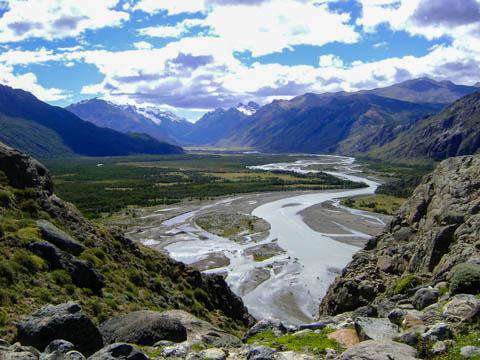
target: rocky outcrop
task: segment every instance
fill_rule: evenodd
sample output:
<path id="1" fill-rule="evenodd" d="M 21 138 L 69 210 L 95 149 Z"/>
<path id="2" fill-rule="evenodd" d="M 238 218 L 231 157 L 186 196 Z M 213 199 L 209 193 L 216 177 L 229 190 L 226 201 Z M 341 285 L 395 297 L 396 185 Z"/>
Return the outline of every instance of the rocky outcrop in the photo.
<path id="1" fill-rule="evenodd" d="M 44 238 L 62 250 L 70 253 L 73 255 L 79 255 L 87 248 L 79 242 L 63 231 L 59 229 L 48 221 L 44 220 L 38 220 L 37 225 L 41 232 Z"/>
<path id="2" fill-rule="evenodd" d="M 56 305 L 48 305 L 29 316 L 19 323 L 18 328 L 17 340 L 24 345 L 32 346 L 39 350 L 44 350 L 53 340 L 62 339 L 71 342 L 78 350 L 87 355 L 91 354 L 102 347 L 103 343 L 101 335 L 97 328 L 89 317 L 84 313 L 79 305 L 73 302 Z"/>
<path id="3" fill-rule="evenodd" d="M 480 225 L 480 156 L 468 156 L 449 159 L 441 163 L 433 173 L 427 176 L 414 192 L 412 196 L 401 208 L 383 234 L 370 241 L 366 248 L 355 255 L 352 261 L 330 287 L 320 306 L 320 315 L 331 315 L 353 310 L 372 303 L 386 314 L 393 307 L 395 302 L 418 293 L 414 301 L 417 307 L 421 308 L 436 302 L 439 296 L 437 292 L 429 290 L 416 291 L 422 287 L 434 286 L 442 282 L 449 282 L 452 275 L 452 269 L 459 264 L 467 263 L 477 266 L 480 262 Z"/>
<path id="4" fill-rule="evenodd" d="M 11 186 L 17 188 L 23 189 L 28 188 L 34 188 L 51 194 L 53 191 L 53 185 L 51 177 L 46 168 L 36 160 L 0 142 L 0 170 L 4 172 Z"/>

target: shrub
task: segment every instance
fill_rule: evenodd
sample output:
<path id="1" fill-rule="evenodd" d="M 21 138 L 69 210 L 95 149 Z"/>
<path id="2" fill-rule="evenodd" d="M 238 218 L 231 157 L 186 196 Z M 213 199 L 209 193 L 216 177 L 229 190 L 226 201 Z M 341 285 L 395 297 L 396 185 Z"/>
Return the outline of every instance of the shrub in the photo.
<path id="1" fill-rule="evenodd" d="M 0 326 L 2 327 L 6 325 L 8 321 L 8 316 L 4 311 L 0 311 Z"/>
<path id="2" fill-rule="evenodd" d="M 0 261 L 0 283 L 3 285 L 10 285 L 14 283 L 16 276 L 16 275 L 10 262 L 6 261 Z"/>
<path id="3" fill-rule="evenodd" d="M 25 270 L 29 272 L 35 273 L 45 268 L 45 261 L 39 257 L 25 250 L 21 249 L 15 253 L 13 257 L 13 261 L 19 265 Z"/>
<path id="4" fill-rule="evenodd" d="M 38 291 L 38 297 L 42 302 L 47 303 L 51 302 L 52 300 L 52 294 L 49 289 L 45 288 L 40 288 Z"/>
<path id="5" fill-rule="evenodd" d="M 468 263 L 464 263 L 458 265 L 453 268 L 452 272 L 452 276 L 450 284 L 450 290 L 452 294 L 464 293 L 471 294 L 476 294 L 480 293 L 480 265 Z"/>
<path id="6" fill-rule="evenodd" d="M 0 206 L 7 208 L 9 208 L 13 201 L 13 195 L 11 192 L 4 190 L 0 190 Z"/>
<path id="7" fill-rule="evenodd" d="M 421 284 L 421 279 L 416 276 L 412 274 L 409 274 L 399 279 L 395 285 L 394 290 L 394 294 L 401 294 L 407 291 L 412 289 Z"/>
<path id="8" fill-rule="evenodd" d="M 6 289 L 0 289 L 0 304 L 3 306 L 12 304 L 16 304 L 18 302 L 18 298 L 16 293 L 12 290 Z"/>
<path id="9" fill-rule="evenodd" d="M 54 270 L 50 275 L 53 281 L 57 284 L 61 286 L 64 286 L 72 283 L 72 280 L 70 275 L 64 270 Z"/>

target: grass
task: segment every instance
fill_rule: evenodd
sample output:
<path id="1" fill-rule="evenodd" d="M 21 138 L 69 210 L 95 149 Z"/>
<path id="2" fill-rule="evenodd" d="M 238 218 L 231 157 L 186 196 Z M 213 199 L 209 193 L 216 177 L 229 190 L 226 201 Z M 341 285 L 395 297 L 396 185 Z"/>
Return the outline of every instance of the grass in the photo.
<path id="1" fill-rule="evenodd" d="M 300 352 L 304 352 L 316 355 L 320 355 L 324 353 L 326 349 L 340 350 L 340 345 L 335 341 L 327 337 L 328 331 L 324 330 L 319 333 L 311 332 L 296 335 L 294 334 L 288 334 L 277 338 L 272 331 L 267 331 L 257 334 L 246 341 L 249 344 L 257 344 L 266 346 L 277 349 Z"/>
<path id="2" fill-rule="evenodd" d="M 435 357 L 435 359 L 442 360 L 456 360 L 465 359 L 461 355 L 460 351 L 462 347 L 467 346 L 473 346 L 480 347 L 480 331 L 476 330 L 468 332 L 459 333 L 455 338 L 455 345 L 449 349 L 446 354 Z M 469 359 L 476 360 L 480 360 L 480 356 L 476 356 Z"/>
<path id="3" fill-rule="evenodd" d="M 370 195 L 366 196 L 357 197 L 349 198 L 345 198 L 341 200 L 341 204 L 348 207 L 356 209 L 389 215 L 394 215 L 400 207 L 407 200 L 402 198 L 386 195 Z"/>

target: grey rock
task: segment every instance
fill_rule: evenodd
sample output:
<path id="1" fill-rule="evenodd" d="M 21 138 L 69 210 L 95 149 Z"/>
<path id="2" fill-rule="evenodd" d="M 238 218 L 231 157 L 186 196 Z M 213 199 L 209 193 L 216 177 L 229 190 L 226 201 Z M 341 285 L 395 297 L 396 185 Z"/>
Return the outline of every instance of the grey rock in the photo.
<path id="1" fill-rule="evenodd" d="M 53 190 L 53 183 L 50 175 L 45 167 L 36 160 L 0 142 L 0 167 L 6 176 L 10 185 L 13 187 L 22 189 L 29 188 L 35 188 L 44 191 L 48 194 L 52 194 Z"/>
<path id="2" fill-rule="evenodd" d="M 438 323 L 431 327 L 424 333 L 421 336 L 423 341 L 432 343 L 453 338 L 453 332 L 452 330 L 447 324 L 443 323 Z"/>
<path id="3" fill-rule="evenodd" d="M 188 343 L 183 343 L 176 345 L 172 346 L 164 347 L 161 352 L 162 356 L 167 358 L 171 357 L 175 358 L 182 357 L 182 358 L 186 356 L 192 344 Z"/>
<path id="4" fill-rule="evenodd" d="M 399 330 L 398 326 L 392 323 L 386 318 L 372 318 L 360 317 L 355 320 L 355 327 L 359 336 L 363 340 L 378 340 L 376 341 L 391 340 L 399 335 Z"/>
<path id="5" fill-rule="evenodd" d="M 323 329 L 329 325 L 334 323 L 334 321 L 330 319 L 328 320 L 320 321 L 315 323 L 307 324 L 302 324 L 298 326 L 298 329 L 301 330 L 306 329 L 319 330 Z"/>
<path id="6" fill-rule="evenodd" d="M 280 336 L 285 334 L 287 332 L 287 328 L 285 326 L 280 320 L 276 319 L 265 319 L 258 322 L 252 327 L 248 330 L 243 339 L 245 341 L 257 334 L 267 331 L 273 331 L 276 336 Z"/>
<path id="7" fill-rule="evenodd" d="M 375 317 L 378 315 L 376 307 L 370 305 L 366 305 L 358 308 L 355 310 L 353 312 L 351 317 L 354 319 L 360 317 Z"/>
<path id="8" fill-rule="evenodd" d="M 438 290 L 429 287 L 427 288 L 422 288 L 416 291 L 416 292 L 413 297 L 413 303 L 414 307 L 418 310 L 421 310 L 430 305 L 434 303 L 438 300 L 440 294 Z"/>
<path id="9" fill-rule="evenodd" d="M 434 343 L 431 349 L 432 356 L 433 355 L 439 355 L 443 354 L 447 352 L 448 348 L 447 344 L 443 341 L 438 341 Z"/>
<path id="10" fill-rule="evenodd" d="M 258 347 L 253 347 L 248 351 L 247 356 L 247 360 L 274 360 L 274 356 L 276 352 L 276 350 L 265 346 L 256 346 Z"/>
<path id="11" fill-rule="evenodd" d="M 166 340 L 176 342 L 181 342 L 187 340 L 187 331 L 185 327 L 178 319 L 174 319 L 162 313 L 153 311 L 143 310 L 130 313 L 126 315 L 118 316 L 106 321 L 99 326 L 104 342 L 108 344 L 119 342 L 124 342 L 147 346 L 151 346 L 162 340 Z"/>
<path id="12" fill-rule="evenodd" d="M 224 360 L 228 357 L 224 350 L 216 348 L 210 348 L 212 349 L 207 349 L 199 352 L 198 355 L 198 359 L 201 360 Z"/>
<path id="13" fill-rule="evenodd" d="M 29 249 L 34 253 L 47 261 L 51 269 L 62 269 L 68 272 L 72 278 L 73 283 L 77 286 L 90 289 L 98 294 L 105 285 L 103 276 L 87 261 L 81 260 L 66 252 L 61 250 L 51 243 L 45 242 L 36 242 L 29 245 Z"/>
<path id="14" fill-rule="evenodd" d="M 85 360 L 86 358 L 80 352 L 76 351 L 69 351 L 69 352 L 65 354 L 65 356 L 63 360 Z"/>
<path id="15" fill-rule="evenodd" d="M 73 255 L 79 255 L 85 250 L 85 246 L 73 238 L 68 234 L 56 227 L 56 226 L 45 220 L 38 220 L 37 225 L 41 232 L 43 236 L 43 238 L 50 242 L 62 250 L 67 252 Z"/>
<path id="16" fill-rule="evenodd" d="M 390 321 L 395 324 L 399 326 L 401 325 L 404 318 L 407 313 L 407 310 L 397 308 L 390 311 L 387 316 Z"/>
<path id="17" fill-rule="evenodd" d="M 311 356 L 306 354 L 302 354 L 292 351 L 287 351 L 285 352 L 279 352 L 275 353 L 274 358 L 276 360 L 314 360 L 315 358 Z"/>
<path id="18" fill-rule="evenodd" d="M 142 352 L 136 348 L 129 344 L 121 343 L 116 343 L 108 346 L 100 350 L 88 358 L 88 360 L 149 360 L 147 356 Z"/>
<path id="19" fill-rule="evenodd" d="M 377 341 L 369 340 L 360 343 L 348 349 L 338 357 L 335 359 L 342 360 L 411 360 L 416 358 L 416 350 L 408 345 L 389 341 Z"/>
<path id="20" fill-rule="evenodd" d="M 480 299 L 479 299 L 473 295 L 467 294 L 460 294 L 456 295 L 444 306 L 442 316 L 448 321 L 456 322 L 460 321 L 465 322 L 472 320 L 478 316 L 480 312 Z"/>
<path id="21" fill-rule="evenodd" d="M 460 351 L 461 356 L 467 359 L 475 358 L 480 357 L 480 347 L 472 346 L 465 346 L 461 348 Z"/>
<path id="22" fill-rule="evenodd" d="M 34 348 L 29 346 L 22 346 L 18 343 L 10 346 L 0 346 L 0 359 L 5 360 L 39 360 L 40 353 Z"/>
<path id="23" fill-rule="evenodd" d="M 166 340 L 162 340 L 157 342 L 152 346 L 155 347 L 160 347 L 175 346 L 176 344 L 174 342 Z"/>
<path id="24" fill-rule="evenodd" d="M 413 347 L 417 347 L 420 343 L 421 335 L 427 331 L 427 328 L 424 326 L 418 326 L 411 328 L 404 331 L 397 337 L 392 340 L 394 340 L 408 345 Z"/>
<path id="25" fill-rule="evenodd" d="M 40 355 L 40 360 L 64 360 L 64 356 L 70 351 L 74 350 L 75 346 L 71 342 L 63 340 L 54 340 L 45 348 L 44 353 Z"/>
<path id="26" fill-rule="evenodd" d="M 85 314 L 77 303 L 71 302 L 58 305 L 46 305 L 20 322 L 17 327 L 17 341 L 25 345 L 33 346 L 38 349 L 43 349 L 53 341 L 59 339 L 63 339 L 72 343 L 81 352 L 88 355 L 102 347 L 103 343 L 101 335 L 97 328 L 89 317 Z"/>

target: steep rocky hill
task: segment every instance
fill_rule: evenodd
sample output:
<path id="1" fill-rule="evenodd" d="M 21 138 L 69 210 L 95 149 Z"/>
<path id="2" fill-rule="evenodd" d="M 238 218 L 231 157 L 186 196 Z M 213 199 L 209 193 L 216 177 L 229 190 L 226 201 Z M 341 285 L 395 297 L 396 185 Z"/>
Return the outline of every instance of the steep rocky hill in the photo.
<path id="1" fill-rule="evenodd" d="M 480 156 L 455 157 L 442 162 L 434 172 L 426 177 L 403 206 L 383 234 L 370 241 L 366 248 L 358 253 L 330 288 L 320 307 L 320 314 L 336 314 L 372 304 L 385 313 L 401 303 L 409 303 L 409 297 L 421 287 L 436 286 L 446 286 L 453 293 L 469 292 L 476 293 L 480 292 L 480 278 L 478 273 L 480 265 L 480 225 Z M 471 267 L 472 278 L 465 283 L 463 287 L 456 283 L 460 265 L 467 268 Z M 467 285 L 471 279 L 470 289 Z"/>
<path id="2" fill-rule="evenodd" d="M 221 276 L 204 276 L 199 272 L 162 254 L 140 246 L 125 238 L 122 233 L 98 226 L 86 220 L 74 207 L 55 196 L 51 178 L 45 167 L 35 160 L 5 145 L 0 142 L 0 252 L 2 256 L 0 263 L 0 338 L 12 338 L 15 334 L 15 322 L 47 303 L 57 304 L 75 300 L 96 323 L 111 317 L 142 309 L 160 311 L 170 309 L 181 309 L 186 310 L 224 329 L 237 333 L 246 328 L 252 320 L 240 298 L 233 294 Z M 31 338 L 29 331 L 17 333 L 24 341 Z"/>
<path id="3" fill-rule="evenodd" d="M 394 140 L 379 148 L 372 151 L 373 156 L 388 158 L 427 158 L 439 160 L 454 156 L 474 154 L 478 152 L 480 148 L 480 92 L 475 93 L 464 97 L 454 103 L 439 114 L 421 120 L 405 131 L 400 133 Z"/>
<path id="4" fill-rule="evenodd" d="M 144 153 L 149 154 L 174 154 L 183 152 L 181 148 L 162 142 L 143 134 L 125 134 L 110 129 L 98 127 L 91 123 L 84 121 L 67 110 L 44 103 L 28 92 L 0 85 L 0 141 L 38 157 L 48 157 L 63 156 L 75 154 L 90 156 L 115 156 Z"/>

